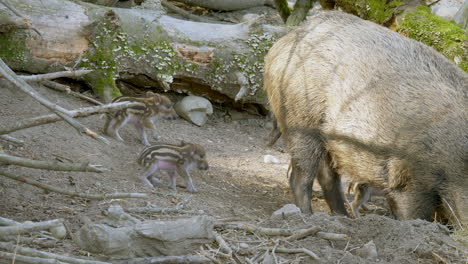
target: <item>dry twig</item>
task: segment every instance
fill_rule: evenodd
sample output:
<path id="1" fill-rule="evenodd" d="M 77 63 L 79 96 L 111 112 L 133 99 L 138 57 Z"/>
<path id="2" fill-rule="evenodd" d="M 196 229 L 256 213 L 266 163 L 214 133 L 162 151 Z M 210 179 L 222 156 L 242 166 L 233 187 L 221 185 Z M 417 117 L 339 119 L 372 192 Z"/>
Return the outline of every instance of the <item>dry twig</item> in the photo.
<path id="1" fill-rule="evenodd" d="M 124 198 L 147 198 L 147 195 L 143 193 L 126 193 L 100 194 L 90 194 L 78 193 L 64 190 L 64 189 L 41 183 L 37 181 L 21 176 L 17 176 L 2 170 L 0 170 L 0 174 L 14 180 L 24 183 L 29 184 L 34 186 L 45 190 L 62 194 L 67 195 L 73 197 L 78 197 L 93 200 L 115 199 Z"/>
<path id="2" fill-rule="evenodd" d="M 198 264 L 211 263 L 211 260 L 203 256 L 189 255 L 185 255 L 187 256 L 165 256 L 159 257 L 139 258 L 135 258 L 118 262 L 114 262 L 117 264 L 152 264 L 163 263 L 167 264 L 168 263 L 172 264 L 187 263 L 193 263 Z"/>
<path id="3" fill-rule="evenodd" d="M 24 144 L 25 142 L 25 141 L 18 139 L 8 135 L 0 135 L 0 139 L 4 139 L 3 140 L 11 142 L 17 144 Z"/>
<path id="4" fill-rule="evenodd" d="M 27 82 L 20 78 L 5 64 L 0 57 L 0 74 L 2 75 L 12 83 L 18 88 L 32 97 L 36 100 L 41 104 L 53 112 L 64 120 L 77 130 L 80 134 L 84 134 L 100 141 L 104 143 L 109 143 L 108 140 L 92 131 L 70 116 L 70 112 L 67 110 L 55 104 L 44 98 L 31 87 Z"/>
<path id="5" fill-rule="evenodd" d="M 80 93 L 72 91 L 70 87 L 66 85 L 61 84 L 53 81 L 47 80 L 40 82 L 45 86 L 55 90 L 61 91 L 76 97 L 87 101 L 97 105 L 102 105 L 104 104 L 90 97 L 84 95 Z"/>
<path id="6" fill-rule="evenodd" d="M 0 242 L 0 249 L 7 251 L 15 251 L 19 254 L 26 256 L 33 257 L 46 258 L 54 259 L 68 263 L 75 264 L 110 264 L 107 262 L 95 261 L 91 260 L 79 259 L 79 258 L 60 255 L 29 248 L 14 245 L 10 243 Z"/>
<path id="7" fill-rule="evenodd" d="M 196 214 L 197 212 L 190 210 L 186 210 L 175 208 L 164 208 L 146 207 L 138 207 L 134 208 L 129 208 L 124 210 L 131 213 L 156 213 L 165 214 L 169 213 L 188 214 Z"/>
<path id="8" fill-rule="evenodd" d="M 41 222 L 31 223 L 18 223 L 14 225 L 8 226 L 4 226 L 0 227 L 0 235 L 1 237 L 6 236 L 20 234 L 28 233 L 36 231 L 48 229 L 53 227 L 62 226 L 63 226 L 63 219 L 53 219 L 55 220 L 50 220 Z"/>
<path id="9" fill-rule="evenodd" d="M 5 124 L 0 124 L 0 135 L 5 134 L 11 133 L 15 131 L 23 129 L 41 125 L 59 121 L 63 120 L 55 114 L 49 114 L 51 115 L 46 115 L 18 121 L 15 123 L 7 125 Z M 84 117 L 96 114 L 108 112 L 126 108 L 138 105 L 140 103 L 134 102 L 120 102 L 106 105 L 90 107 L 80 108 L 69 112 L 72 117 Z"/>
<path id="10" fill-rule="evenodd" d="M 289 242 L 290 242 L 301 239 L 305 237 L 317 234 L 321 229 L 318 227 L 312 227 L 308 229 L 303 230 L 305 231 L 298 232 L 284 239 Z"/>
<path id="11" fill-rule="evenodd" d="M 108 169 L 102 168 L 97 168 L 101 165 L 96 165 L 73 163 L 63 163 L 56 161 L 42 161 L 23 158 L 6 154 L 0 153 L 0 162 L 3 162 L 7 164 L 16 165 L 26 167 L 41 169 L 60 171 L 74 171 L 87 172 L 91 172 L 102 173 Z"/>
<path id="12" fill-rule="evenodd" d="M 232 250 L 229 245 L 220 234 L 214 231 L 213 231 L 215 238 L 215 239 L 220 247 L 221 251 L 228 255 L 232 256 Z"/>
<path id="13" fill-rule="evenodd" d="M 77 78 L 89 73 L 93 71 L 91 70 L 71 70 L 69 71 L 65 71 L 50 73 L 45 74 L 29 75 L 24 75 L 18 76 L 22 79 L 26 81 L 41 81 L 59 78 L 65 77 L 72 78 Z"/>

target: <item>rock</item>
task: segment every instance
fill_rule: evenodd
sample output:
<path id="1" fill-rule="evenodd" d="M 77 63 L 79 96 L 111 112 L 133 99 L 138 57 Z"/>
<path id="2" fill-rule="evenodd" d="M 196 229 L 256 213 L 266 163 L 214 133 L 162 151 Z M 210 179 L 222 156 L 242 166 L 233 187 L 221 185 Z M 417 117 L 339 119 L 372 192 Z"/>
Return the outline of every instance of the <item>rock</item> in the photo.
<path id="1" fill-rule="evenodd" d="M 455 15 L 454 19 L 457 24 L 460 25 L 466 32 L 468 29 L 468 1 L 465 1 L 461 8 L 458 11 Z"/>
<path id="2" fill-rule="evenodd" d="M 374 259 L 378 256 L 376 247 L 373 241 L 374 240 L 371 240 L 361 248 L 357 249 L 355 254 L 363 258 L 370 259 Z"/>
<path id="3" fill-rule="evenodd" d="M 53 237 L 57 239 L 62 239 L 66 237 L 67 232 L 65 226 L 61 225 L 59 226 L 53 227 L 49 230 Z"/>
<path id="4" fill-rule="evenodd" d="M 264 163 L 268 163 L 279 164 L 281 163 L 278 158 L 272 155 L 267 154 L 267 155 L 264 156 Z"/>
<path id="5" fill-rule="evenodd" d="M 178 115 L 190 122 L 198 126 L 202 126 L 206 123 L 207 119 L 207 115 L 211 115 L 213 113 L 213 109 L 212 105 L 209 100 L 202 97 L 196 96 L 187 96 L 175 104 L 174 108 Z"/>
<path id="6" fill-rule="evenodd" d="M 457 12 L 459 11 L 463 4 L 463 0 L 442 0 L 431 6 L 431 9 L 432 13 L 438 16 L 447 20 L 453 20 Z"/>
<path id="7" fill-rule="evenodd" d="M 286 204 L 280 209 L 276 211 L 272 214 L 271 218 L 280 218 L 289 216 L 294 215 L 300 215 L 301 213 L 300 209 L 295 205 L 293 204 Z"/>

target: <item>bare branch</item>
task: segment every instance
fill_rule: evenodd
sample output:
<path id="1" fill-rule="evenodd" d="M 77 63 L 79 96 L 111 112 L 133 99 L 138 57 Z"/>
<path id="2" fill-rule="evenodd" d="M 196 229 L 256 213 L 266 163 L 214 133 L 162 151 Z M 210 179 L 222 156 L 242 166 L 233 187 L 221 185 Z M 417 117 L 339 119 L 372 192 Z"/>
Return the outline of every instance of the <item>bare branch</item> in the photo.
<path id="1" fill-rule="evenodd" d="M 102 194 L 103 195 L 95 194 L 90 194 L 78 193 L 64 190 L 63 188 L 59 188 L 49 185 L 41 183 L 31 179 L 19 176 L 14 175 L 10 173 L 0 170 L 0 174 L 14 180 L 34 186 L 45 190 L 62 194 L 67 195 L 73 197 L 78 197 L 93 200 L 115 199 L 126 198 L 147 198 L 147 195 L 142 193 L 124 193 Z"/>
<path id="2" fill-rule="evenodd" d="M 280 253 L 285 253 L 289 254 L 302 253 L 308 255 L 313 259 L 317 261 L 321 260 L 320 259 L 315 253 L 305 248 L 297 248 L 293 249 L 285 248 L 277 248 L 276 247 L 275 252 Z M 259 247 L 261 248 L 257 248 L 257 250 L 269 250 L 269 248 L 265 247 Z"/>
<path id="3" fill-rule="evenodd" d="M 220 247 L 221 251 L 222 251 L 227 254 L 231 256 L 232 256 L 232 250 L 229 245 L 220 234 L 214 231 L 213 231 L 215 238 L 215 239 Z"/>
<path id="4" fill-rule="evenodd" d="M 6 218 L 2 217 L 0 217 L 0 226 L 9 226 L 19 224 L 19 222 Z"/>
<path id="5" fill-rule="evenodd" d="M 118 264 L 151 264 L 164 263 L 168 264 L 168 263 L 172 264 L 193 263 L 198 264 L 211 263 L 211 260 L 203 256 L 189 255 L 185 255 L 187 256 L 165 256 L 161 257 L 139 258 L 135 258 L 123 261 L 117 262 L 115 263 Z"/>
<path id="6" fill-rule="evenodd" d="M 11 142 L 17 144 L 24 144 L 25 142 L 25 141 L 18 139 L 8 135 L 0 135 L 0 139 Z"/>
<path id="7" fill-rule="evenodd" d="M 73 257 L 70 257 L 56 254 L 42 251 L 34 249 L 18 246 L 10 243 L 0 242 L 0 249 L 11 252 L 15 251 L 19 254 L 28 256 L 33 257 L 47 258 L 54 259 L 65 262 L 73 264 L 110 264 L 107 262 L 96 261 L 90 260 L 86 260 Z"/>
<path id="8" fill-rule="evenodd" d="M 104 104 L 90 97 L 84 95 L 80 93 L 72 91 L 69 86 L 58 83 L 53 81 L 47 80 L 40 82 L 45 86 L 55 90 L 61 91 L 76 97 L 90 102 L 97 105 L 102 105 Z"/>
<path id="9" fill-rule="evenodd" d="M 145 207 L 138 207 L 134 208 L 131 208 L 125 209 L 125 211 L 133 213 L 156 213 L 165 214 L 169 213 L 192 214 L 196 214 L 197 212 L 190 210 L 186 210 L 175 208 L 163 208 Z"/>
<path id="10" fill-rule="evenodd" d="M 32 264 L 68 264 L 54 259 L 31 257 L 24 256 L 12 253 L 9 253 L 0 251 L 0 259 L 16 260 L 16 262 Z"/>
<path id="11" fill-rule="evenodd" d="M 73 78 L 77 78 L 89 73 L 93 71 L 91 70 L 72 70 L 68 71 L 64 71 L 51 73 L 44 74 L 30 75 L 23 75 L 17 76 L 26 81 L 41 81 L 59 78 L 64 77 Z"/>
<path id="12" fill-rule="evenodd" d="M 0 153 L 0 162 L 5 162 L 3 163 L 9 164 L 27 167 L 41 169 L 60 171 L 71 171 L 92 172 L 101 173 L 108 169 L 102 168 L 96 168 L 100 165 L 96 165 L 73 163 L 63 163 L 56 161 L 42 161 L 23 158 L 6 154 Z"/>
<path id="13" fill-rule="evenodd" d="M 314 235 L 320 231 L 321 229 L 318 227 L 312 227 L 308 229 L 303 230 L 305 231 L 298 232 L 286 238 L 285 240 L 289 242 L 301 239 L 302 238 L 312 235 Z"/>
<path id="14" fill-rule="evenodd" d="M 50 220 L 41 222 L 31 223 L 18 223 L 14 225 L 0 227 L 0 236 L 4 236 L 29 233 L 36 231 L 45 230 L 50 228 L 59 226 L 63 225 L 63 219 L 53 219 L 55 220 Z"/>
<path id="15" fill-rule="evenodd" d="M 27 82 L 20 78 L 5 64 L 0 57 L 0 74 L 2 75 L 11 82 L 17 87 L 32 97 L 44 106 L 46 107 L 59 116 L 76 129 L 79 133 L 89 135 L 88 131 L 89 129 L 84 126 L 76 120 L 71 117 L 69 111 L 57 105 L 52 103 L 44 98 L 31 87 Z M 93 137 L 96 139 L 100 140 L 105 143 L 109 142 L 102 137 Z"/>
<path id="16" fill-rule="evenodd" d="M 345 234 L 330 233 L 326 232 L 321 232 L 321 231 L 316 233 L 316 236 L 322 238 L 322 239 L 333 240 L 348 240 L 349 238 L 349 236 Z"/>
<path id="17" fill-rule="evenodd" d="M 49 114 L 51 115 L 46 115 L 17 121 L 16 123 L 8 125 L 4 124 L 0 124 L 0 135 L 5 134 L 11 133 L 15 131 L 36 126 L 50 123 L 59 121 L 63 120 L 55 114 Z M 71 116 L 76 117 L 85 117 L 91 115 L 122 109 L 129 107 L 138 105 L 138 102 L 120 102 L 106 105 L 90 107 L 81 108 L 71 111 L 70 112 Z"/>

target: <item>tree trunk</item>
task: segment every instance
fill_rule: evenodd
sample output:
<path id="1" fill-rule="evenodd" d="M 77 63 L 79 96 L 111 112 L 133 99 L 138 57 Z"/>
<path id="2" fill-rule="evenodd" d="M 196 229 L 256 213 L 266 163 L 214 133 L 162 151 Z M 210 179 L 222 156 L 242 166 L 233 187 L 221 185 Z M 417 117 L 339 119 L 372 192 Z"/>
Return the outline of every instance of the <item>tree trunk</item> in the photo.
<path id="1" fill-rule="evenodd" d="M 29 29 L 18 28 L 12 31 L 0 33 L 0 55 L 13 70 L 35 73 L 43 73 L 85 67 L 95 71 L 82 78 L 106 101 L 121 94 L 116 84 L 121 81 L 148 88 L 162 88 L 161 82 L 169 83 L 171 90 L 202 95 L 218 102 L 229 102 L 235 100 L 240 103 L 266 104 L 267 100 L 262 90 L 263 57 L 276 39 L 289 30 L 256 22 L 237 24 L 218 24 L 194 22 L 177 19 L 155 10 L 109 8 L 86 3 L 80 3 L 64 0 L 49 0 L 33 1 L 11 0 L 10 4 L 31 22 L 32 26 L 40 32 L 41 36 Z M 15 16 L 11 13 L 0 12 L 0 20 L 5 16 Z"/>

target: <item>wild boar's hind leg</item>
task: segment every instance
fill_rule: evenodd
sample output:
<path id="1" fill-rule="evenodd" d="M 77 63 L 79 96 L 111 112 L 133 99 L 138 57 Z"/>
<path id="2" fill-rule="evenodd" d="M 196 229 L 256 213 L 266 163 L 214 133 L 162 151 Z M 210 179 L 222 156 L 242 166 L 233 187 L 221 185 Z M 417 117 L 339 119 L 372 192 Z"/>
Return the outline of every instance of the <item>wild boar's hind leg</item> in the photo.
<path id="1" fill-rule="evenodd" d="M 324 195 L 326 201 L 328 205 L 332 212 L 343 215 L 349 216 L 344 205 L 344 196 L 342 192 L 341 183 L 341 178 L 337 173 L 335 169 L 331 168 L 328 161 L 324 163 L 321 172 L 318 176 L 318 181 L 322 188 Z"/>

